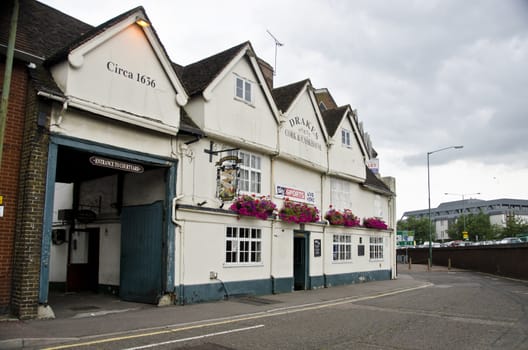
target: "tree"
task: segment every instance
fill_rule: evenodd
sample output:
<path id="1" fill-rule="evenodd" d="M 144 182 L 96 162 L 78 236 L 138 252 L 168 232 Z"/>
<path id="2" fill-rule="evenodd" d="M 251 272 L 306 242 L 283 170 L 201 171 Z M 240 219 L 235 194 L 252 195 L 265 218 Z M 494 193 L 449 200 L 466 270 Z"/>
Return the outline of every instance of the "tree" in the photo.
<path id="1" fill-rule="evenodd" d="M 451 223 L 448 229 L 448 234 L 451 239 L 459 240 L 463 239 L 463 231 L 468 232 L 468 239 L 471 241 L 496 239 L 497 233 L 496 229 L 490 224 L 489 215 L 485 214 L 482 211 L 477 214 L 461 215 L 457 218 L 455 222 Z"/>
<path id="2" fill-rule="evenodd" d="M 506 226 L 501 233 L 501 237 L 512 237 L 519 236 L 524 234 L 528 234 L 528 223 L 519 216 L 511 215 L 507 215 L 506 220 Z"/>
<path id="3" fill-rule="evenodd" d="M 429 221 L 427 217 L 423 218 L 409 217 L 404 220 L 399 220 L 397 223 L 397 231 L 414 231 L 414 240 L 419 243 L 428 242 L 429 240 Z M 434 238 L 435 233 L 434 225 L 431 225 L 431 231 Z"/>

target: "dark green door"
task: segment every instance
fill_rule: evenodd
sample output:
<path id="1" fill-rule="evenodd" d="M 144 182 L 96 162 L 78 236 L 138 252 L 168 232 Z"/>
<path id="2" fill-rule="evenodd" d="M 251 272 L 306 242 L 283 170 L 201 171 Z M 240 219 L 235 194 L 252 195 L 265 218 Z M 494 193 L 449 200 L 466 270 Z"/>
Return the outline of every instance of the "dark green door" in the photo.
<path id="1" fill-rule="evenodd" d="M 295 232 L 294 235 L 294 290 L 304 290 L 309 289 L 308 280 L 308 260 L 309 256 L 308 251 L 308 233 L 304 232 Z"/>
<path id="2" fill-rule="evenodd" d="M 149 205 L 123 207 L 121 217 L 121 243 L 120 296 L 123 300 L 138 302 L 157 304 L 162 293 L 163 249 L 162 239 L 163 231 L 163 202 L 159 201 Z"/>

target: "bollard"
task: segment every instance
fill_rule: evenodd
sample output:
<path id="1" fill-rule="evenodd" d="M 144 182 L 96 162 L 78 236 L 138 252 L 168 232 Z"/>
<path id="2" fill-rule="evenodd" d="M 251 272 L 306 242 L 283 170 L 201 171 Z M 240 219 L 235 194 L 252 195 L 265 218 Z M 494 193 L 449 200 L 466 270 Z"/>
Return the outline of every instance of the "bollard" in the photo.
<path id="1" fill-rule="evenodd" d="M 430 264 L 431 260 L 429 259 L 428 258 L 427 271 L 430 272 L 431 270 L 431 262 Z"/>
<path id="2" fill-rule="evenodd" d="M 451 270 L 451 258 L 448 258 L 448 270 Z"/>
<path id="3" fill-rule="evenodd" d="M 409 257 L 408 265 L 408 269 L 411 270 L 412 261 L 412 257 Z"/>

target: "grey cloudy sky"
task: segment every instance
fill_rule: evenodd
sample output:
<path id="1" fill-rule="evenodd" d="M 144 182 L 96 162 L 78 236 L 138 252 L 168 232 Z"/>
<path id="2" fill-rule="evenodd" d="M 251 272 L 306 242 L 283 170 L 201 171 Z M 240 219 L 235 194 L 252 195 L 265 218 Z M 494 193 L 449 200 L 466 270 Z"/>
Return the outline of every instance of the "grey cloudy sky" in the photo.
<path id="1" fill-rule="evenodd" d="M 276 87 L 309 78 L 315 87 L 328 87 L 339 105 L 349 104 L 356 109 L 379 154 L 381 175 L 397 177 L 398 217 L 405 211 L 427 208 L 427 152 L 455 145 L 464 145 L 464 149 L 443 151 L 431 155 L 431 205 L 435 207 L 442 202 L 472 197 L 483 199 L 514 198 L 528 200 L 528 0 L 523 0 L 366 0 L 232 1 L 198 0 L 190 2 L 176 1 L 143 1 L 113 0 L 99 1 L 44 0 L 43 2 L 92 25 L 97 25 L 134 7 L 142 5 L 173 61 L 185 65 L 206 57 L 248 40 L 252 43 L 258 55 L 274 65 L 275 45 L 267 30 L 285 44 L 278 49 Z M 460 194 L 446 197 L 445 192 Z"/>

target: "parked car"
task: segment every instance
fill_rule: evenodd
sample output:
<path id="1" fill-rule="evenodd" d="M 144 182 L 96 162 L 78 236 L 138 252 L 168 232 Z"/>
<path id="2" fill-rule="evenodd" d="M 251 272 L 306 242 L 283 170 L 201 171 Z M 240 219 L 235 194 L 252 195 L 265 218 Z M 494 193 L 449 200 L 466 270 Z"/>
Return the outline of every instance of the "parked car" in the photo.
<path id="1" fill-rule="evenodd" d="M 510 244 L 523 243 L 521 239 L 517 237 L 508 237 L 501 239 L 499 243 L 502 244 Z"/>

